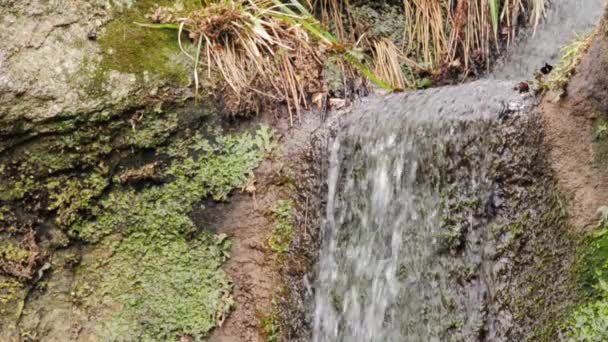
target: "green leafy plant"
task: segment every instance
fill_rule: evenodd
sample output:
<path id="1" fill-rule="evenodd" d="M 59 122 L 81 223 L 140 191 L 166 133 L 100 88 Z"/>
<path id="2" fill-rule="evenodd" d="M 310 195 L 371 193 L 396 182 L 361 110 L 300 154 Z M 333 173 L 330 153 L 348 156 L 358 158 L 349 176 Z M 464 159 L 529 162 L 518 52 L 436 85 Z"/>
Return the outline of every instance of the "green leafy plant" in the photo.
<path id="1" fill-rule="evenodd" d="M 273 230 L 272 235 L 269 241 L 269 244 L 272 250 L 278 253 L 283 253 L 288 252 L 293 233 L 294 218 L 293 207 L 293 201 L 289 200 L 281 200 L 277 202 L 273 211 L 275 218 L 275 226 Z"/>
<path id="2" fill-rule="evenodd" d="M 268 317 L 262 321 L 262 325 L 265 333 L 266 335 L 266 341 L 269 342 L 277 342 L 279 341 L 280 331 L 280 327 L 277 322 L 275 316 L 270 316 L 272 317 Z"/>
<path id="3" fill-rule="evenodd" d="M 492 26 L 494 34 L 496 40 L 498 40 L 499 15 L 499 7 L 500 5 L 499 0 L 489 0 L 490 13 L 492 22 Z"/>

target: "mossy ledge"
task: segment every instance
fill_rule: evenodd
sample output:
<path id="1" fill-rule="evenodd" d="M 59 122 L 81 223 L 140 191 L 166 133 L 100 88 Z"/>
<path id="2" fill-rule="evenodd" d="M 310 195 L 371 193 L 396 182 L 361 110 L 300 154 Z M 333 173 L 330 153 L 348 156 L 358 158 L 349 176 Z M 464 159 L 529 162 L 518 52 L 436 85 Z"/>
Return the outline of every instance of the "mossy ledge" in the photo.
<path id="1" fill-rule="evenodd" d="M 0 186 L 0 234 L 7 243 L 2 245 L 2 268 L 0 300 L 16 304 L 0 314 L 3 338 L 34 336 L 41 318 L 36 318 L 44 300 L 55 300 L 58 307 L 68 306 L 82 310 L 89 324 L 81 333 L 100 338 L 135 340 L 170 340 L 184 335 L 199 340 L 225 319 L 232 305 L 230 282 L 220 267 L 229 255 L 230 241 L 226 235 L 215 235 L 189 217 L 190 212 L 206 200 L 225 201 L 233 190 L 243 188 L 253 175 L 253 171 L 275 145 L 272 130 L 265 128 L 223 134 L 215 106 L 198 104 L 165 108 L 152 106 L 126 112 L 111 119 L 81 123 L 60 133 L 46 134 L 13 146 L 0 153 L 0 166 L 3 176 Z M 59 287 L 72 295 L 67 299 L 39 295 Z M 59 323 L 49 335 L 66 333 Z M 35 247 L 26 244 L 28 234 L 35 236 Z M 75 257 L 61 257 L 69 250 Z M 85 324 L 77 318 L 72 324 Z M 22 275 L 13 270 L 27 270 Z"/>

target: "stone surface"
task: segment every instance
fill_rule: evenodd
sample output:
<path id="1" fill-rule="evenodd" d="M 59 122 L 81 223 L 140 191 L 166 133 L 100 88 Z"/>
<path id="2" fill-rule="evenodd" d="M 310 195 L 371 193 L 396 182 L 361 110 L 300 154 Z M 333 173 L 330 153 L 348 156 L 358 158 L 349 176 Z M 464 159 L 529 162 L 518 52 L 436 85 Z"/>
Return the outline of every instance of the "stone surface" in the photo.
<path id="1" fill-rule="evenodd" d="M 99 40 L 105 35 L 107 23 L 133 9 L 135 5 L 129 0 L 110 1 L 100 0 L 90 1 L 76 0 L 58 1 L 8 1 L 0 3 L 0 74 L 0 122 L 10 123 L 20 121 L 35 122 L 54 119 L 58 117 L 106 111 L 119 111 L 142 102 L 145 97 L 156 94 L 158 86 L 163 84 L 164 80 L 155 77 L 154 72 L 139 74 L 108 69 L 100 70 L 104 56 Z M 107 54 L 117 53 L 108 49 Z"/>

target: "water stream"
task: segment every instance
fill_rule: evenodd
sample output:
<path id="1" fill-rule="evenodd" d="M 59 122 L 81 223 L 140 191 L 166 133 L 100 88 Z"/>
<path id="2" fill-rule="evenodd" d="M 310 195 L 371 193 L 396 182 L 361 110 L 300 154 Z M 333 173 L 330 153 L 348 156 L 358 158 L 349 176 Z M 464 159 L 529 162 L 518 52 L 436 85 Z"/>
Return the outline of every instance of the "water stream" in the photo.
<path id="1" fill-rule="evenodd" d="M 328 196 L 315 297 L 313 341 L 317 342 L 350 341 L 501 341 L 518 340 L 530 333 L 528 327 L 517 326 L 523 320 L 512 308 L 523 280 L 514 268 L 519 257 L 515 249 L 529 247 L 513 246 L 517 239 L 533 230 L 533 225 L 543 225 L 550 209 L 551 186 L 538 186 L 546 176 L 538 140 L 540 128 L 534 109 L 535 97 L 513 91 L 514 82 L 489 79 L 456 86 L 367 99 L 345 117 L 329 145 Z M 603 0 L 565 0 L 550 6 L 546 20 L 536 33 L 519 42 L 496 69 L 494 78 L 512 80 L 531 78 L 533 70 L 558 58 L 560 48 L 579 33 L 592 27 L 600 16 Z M 534 299 L 533 295 L 521 294 L 521 298 Z"/>
<path id="2" fill-rule="evenodd" d="M 539 69 L 546 63 L 555 64 L 562 54 L 560 50 L 579 35 L 591 32 L 602 15 L 605 0 L 553 0 L 547 9 L 546 14 L 542 22 L 536 30 L 530 29 L 523 32 L 509 48 L 503 59 L 499 60 L 493 72 L 492 76 L 498 79 L 510 79 L 514 80 L 531 79 L 534 72 Z"/>

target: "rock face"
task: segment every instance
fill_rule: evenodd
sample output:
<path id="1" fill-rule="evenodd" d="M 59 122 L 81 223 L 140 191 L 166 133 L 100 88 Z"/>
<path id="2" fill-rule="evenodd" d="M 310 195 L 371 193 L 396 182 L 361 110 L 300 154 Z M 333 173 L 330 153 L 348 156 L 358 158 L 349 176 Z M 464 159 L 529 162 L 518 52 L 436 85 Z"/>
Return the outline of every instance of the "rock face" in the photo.
<path id="1" fill-rule="evenodd" d="M 174 1 L 91 0 L 41 1 L 2 0 L 0 7 L 0 340 L 8 341 L 25 339 L 26 331 L 18 332 L 16 322 L 42 327 L 46 336 L 52 330 L 62 333 L 70 328 L 68 321 L 61 318 L 69 308 L 71 286 L 75 285 L 70 267 L 80 263 L 80 250 L 71 243 L 74 238 L 68 227 L 77 221 L 106 193 L 113 184 L 119 188 L 122 181 L 120 175 L 142 169 L 154 162 L 154 148 L 167 143 L 176 131 L 196 130 L 210 111 L 199 106 L 195 109 L 167 113 L 165 103 L 189 97 L 188 74 L 173 32 L 163 32 L 141 28 L 132 23 L 146 21 L 145 16 L 156 2 L 161 5 Z M 24 299 L 38 297 L 43 282 L 58 286 L 43 297 L 43 303 L 28 306 Z M 52 314 L 39 316 L 38 307 L 53 307 Z M 69 206 L 67 216 L 58 214 Z M 67 329 L 53 329 L 65 324 Z M 149 181 L 148 177 L 137 182 Z"/>
<path id="2" fill-rule="evenodd" d="M 177 46 L 170 47 L 172 54 L 167 53 L 165 43 L 172 43 L 168 36 L 162 33 L 154 38 L 157 46 L 141 39 L 142 35 L 159 33 L 142 33 L 145 29 L 136 27 L 132 22 L 145 20 L 144 15 L 152 5 L 150 1 L 133 2 L 128 0 L 110 1 L 101 0 L 91 1 L 76 0 L 64 1 L 8 1 L 1 3 L 2 11 L 0 15 L 0 92 L 0 135 L 14 133 L 17 128 L 21 131 L 30 129 L 37 130 L 31 123 L 48 121 L 77 115 L 81 116 L 104 112 L 108 115 L 142 104 L 147 97 L 158 95 L 158 87 L 167 83 L 162 68 L 173 68 L 182 70 Z M 149 55 L 148 61 L 144 59 L 136 63 L 121 59 L 128 48 L 139 48 L 146 43 L 147 49 L 139 53 Z"/>

